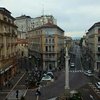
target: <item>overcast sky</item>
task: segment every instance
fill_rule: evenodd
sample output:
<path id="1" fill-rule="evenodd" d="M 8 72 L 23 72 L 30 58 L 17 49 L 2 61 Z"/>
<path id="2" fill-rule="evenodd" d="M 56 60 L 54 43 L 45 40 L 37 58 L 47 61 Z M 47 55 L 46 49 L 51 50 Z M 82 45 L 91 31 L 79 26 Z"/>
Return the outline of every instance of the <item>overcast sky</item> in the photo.
<path id="1" fill-rule="evenodd" d="M 16 17 L 17 17 L 23 14 L 30 16 L 34 18 L 34 17 L 41 16 L 43 13 L 43 7 L 44 9 L 44 14 L 47 15 L 53 15 L 57 21 L 58 26 L 60 26 L 65 32 L 67 36 L 75 37 L 79 37 L 83 36 L 86 31 L 95 23 L 100 21 L 100 0 L 0 0 L 0 6 L 3 7 L 4 7 L 11 11 L 13 16 Z"/>

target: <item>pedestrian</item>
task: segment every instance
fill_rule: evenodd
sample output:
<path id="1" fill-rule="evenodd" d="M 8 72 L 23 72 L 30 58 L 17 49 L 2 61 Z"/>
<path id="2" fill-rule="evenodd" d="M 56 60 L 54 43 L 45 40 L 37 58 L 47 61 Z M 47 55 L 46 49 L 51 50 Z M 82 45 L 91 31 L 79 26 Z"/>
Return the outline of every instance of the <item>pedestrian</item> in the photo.
<path id="1" fill-rule="evenodd" d="M 37 89 L 36 92 L 36 96 L 41 96 L 41 93 L 39 89 Z"/>
<path id="2" fill-rule="evenodd" d="M 8 86 L 9 88 L 11 85 L 9 81 Z"/>
<path id="3" fill-rule="evenodd" d="M 0 90 L 2 91 L 2 86 L 0 86 Z"/>

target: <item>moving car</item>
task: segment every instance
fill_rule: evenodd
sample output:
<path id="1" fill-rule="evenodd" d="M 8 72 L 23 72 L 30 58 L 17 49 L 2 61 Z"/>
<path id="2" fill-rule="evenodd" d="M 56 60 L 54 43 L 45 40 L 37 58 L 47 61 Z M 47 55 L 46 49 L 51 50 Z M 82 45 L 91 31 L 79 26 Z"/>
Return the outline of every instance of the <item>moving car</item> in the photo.
<path id="1" fill-rule="evenodd" d="M 97 88 L 100 89 L 100 82 L 97 82 L 96 85 Z"/>
<path id="2" fill-rule="evenodd" d="M 88 70 L 83 73 L 88 76 L 93 76 L 94 75 L 92 71 L 90 70 Z"/>

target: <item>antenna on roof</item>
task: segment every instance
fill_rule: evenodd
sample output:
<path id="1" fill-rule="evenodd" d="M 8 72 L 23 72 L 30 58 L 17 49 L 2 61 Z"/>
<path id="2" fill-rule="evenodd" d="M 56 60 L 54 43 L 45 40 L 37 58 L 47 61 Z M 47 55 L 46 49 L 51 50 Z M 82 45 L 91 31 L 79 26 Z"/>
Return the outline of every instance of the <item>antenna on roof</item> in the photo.
<path id="1" fill-rule="evenodd" d="M 44 24 L 44 2 L 43 0 L 42 8 L 42 12 L 43 20 L 42 19 L 43 22 L 43 26 Z"/>
<path id="2" fill-rule="evenodd" d="M 43 2 L 42 9 L 42 14 L 44 17 L 44 4 Z"/>

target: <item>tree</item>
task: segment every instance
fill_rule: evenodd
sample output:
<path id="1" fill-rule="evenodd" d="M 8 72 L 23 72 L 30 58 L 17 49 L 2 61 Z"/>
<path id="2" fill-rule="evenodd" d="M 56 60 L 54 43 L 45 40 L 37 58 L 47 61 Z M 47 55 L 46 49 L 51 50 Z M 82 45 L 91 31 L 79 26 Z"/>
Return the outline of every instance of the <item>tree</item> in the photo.
<path id="1" fill-rule="evenodd" d="M 82 37 L 80 40 L 80 44 L 79 44 L 82 48 L 83 39 Z"/>

